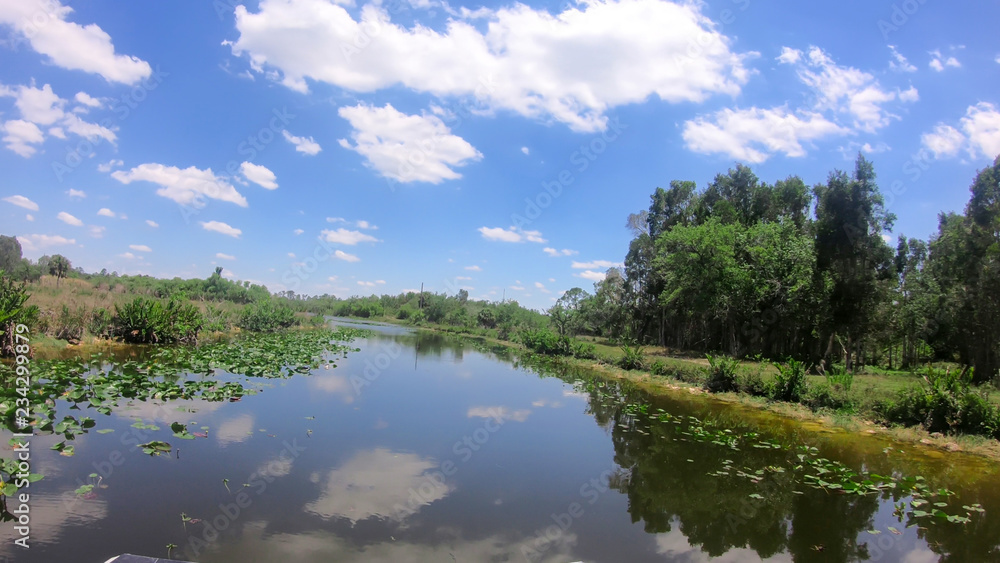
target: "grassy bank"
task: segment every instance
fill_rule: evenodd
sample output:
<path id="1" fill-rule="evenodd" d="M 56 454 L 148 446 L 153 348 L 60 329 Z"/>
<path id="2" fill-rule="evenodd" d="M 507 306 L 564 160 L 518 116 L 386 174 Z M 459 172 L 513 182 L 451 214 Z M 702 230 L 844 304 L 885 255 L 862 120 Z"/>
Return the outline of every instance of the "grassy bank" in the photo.
<path id="1" fill-rule="evenodd" d="M 887 435 L 900 441 L 920 444 L 945 452 L 963 451 L 1000 461 L 1000 443 L 993 434 L 994 428 L 959 428 L 963 405 L 952 405 L 952 412 L 934 412 L 946 407 L 932 402 L 926 406 L 928 419 L 915 421 L 913 412 L 904 412 L 919 406 L 919 400 L 960 402 L 972 396 L 982 399 L 972 407 L 995 409 L 980 415 L 988 419 L 1000 413 L 1000 391 L 994 388 L 961 390 L 955 380 L 960 372 L 956 366 L 941 365 L 929 366 L 923 371 L 909 372 L 876 369 L 852 375 L 839 374 L 823 376 L 805 373 L 804 366 L 800 369 L 801 385 L 790 401 L 774 399 L 775 390 L 788 389 L 789 366 L 763 361 L 728 361 L 730 387 L 717 388 L 721 360 L 678 355 L 659 347 L 628 348 L 593 339 L 576 339 L 565 347 L 565 354 L 552 350 L 553 342 L 541 342 L 536 334 L 525 338 L 524 332 L 515 332 L 504 340 L 496 329 L 461 327 L 423 322 L 413 323 L 391 318 L 379 318 L 370 320 L 478 338 L 523 351 L 554 356 L 566 364 L 595 371 L 605 377 L 630 381 L 655 396 L 682 393 L 703 395 L 707 399 L 739 404 L 779 414 L 791 418 L 860 433 Z M 942 417 L 957 416 L 952 429 Z M 943 380 L 947 380 L 955 387 L 949 392 Z M 907 417 L 911 419 L 909 425 L 899 420 Z"/>

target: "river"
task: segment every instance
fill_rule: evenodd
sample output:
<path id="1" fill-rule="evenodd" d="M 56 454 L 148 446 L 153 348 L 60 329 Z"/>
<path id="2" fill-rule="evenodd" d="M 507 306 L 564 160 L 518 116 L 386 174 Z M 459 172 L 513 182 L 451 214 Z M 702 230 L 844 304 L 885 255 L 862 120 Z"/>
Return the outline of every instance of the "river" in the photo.
<path id="1" fill-rule="evenodd" d="M 947 454 L 878 437 L 832 430 L 682 392 L 670 398 L 649 398 L 642 391 L 549 361 L 518 358 L 510 352 L 455 337 L 389 326 L 363 325 L 375 331 L 334 367 L 284 379 L 255 381 L 260 392 L 236 402 L 138 402 L 115 409 L 111 415 L 92 414 L 97 426 L 74 439 L 75 455 L 68 457 L 50 449 L 59 438 L 39 435 L 32 440 L 32 463 L 47 477 L 31 486 L 31 548 L 15 547 L 13 523 L 0 523 L 0 561 L 98 563 L 122 553 L 167 557 L 198 562 L 526 562 L 875 561 L 915 563 L 938 561 L 1000 562 L 1000 472 L 992 463 L 964 454 Z M 169 440 L 178 447 L 168 455 L 148 456 L 135 445 L 152 439 Z M 171 440 L 172 421 L 205 431 L 193 440 Z M 867 494 L 847 493 L 841 484 L 851 477 L 874 488 Z M 945 516 L 968 518 L 967 522 L 949 522 Z"/>

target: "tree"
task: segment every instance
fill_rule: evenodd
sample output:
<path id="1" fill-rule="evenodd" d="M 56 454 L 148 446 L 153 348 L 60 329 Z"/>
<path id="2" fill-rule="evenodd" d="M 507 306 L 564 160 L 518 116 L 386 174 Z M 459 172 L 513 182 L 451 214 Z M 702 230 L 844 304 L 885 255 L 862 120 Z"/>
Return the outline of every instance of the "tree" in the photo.
<path id="1" fill-rule="evenodd" d="M 457 299 L 460 305 L 464 306 L 468 300 L 469 296 L 468 291 L 464 289 L 459 289 L 457 295 Z"/>
<path id="2" fill-rule="evenodd" d="M 57 276 L 57 287 L 58 287 L 60 279 L 66 275 L 71 269 L 71 264 L 68 259 L 61 255 L 54 255 L 48 263 L 49 274 Z"/>
<path id="3" fill-rule="evenodd" d="M 0 235 L 0 271 L 5 272 L 9 274 L 15 271 L 16 268 L 20 266 L 22 259 L 22 248 L 18 240 L 14 237 Z"/>

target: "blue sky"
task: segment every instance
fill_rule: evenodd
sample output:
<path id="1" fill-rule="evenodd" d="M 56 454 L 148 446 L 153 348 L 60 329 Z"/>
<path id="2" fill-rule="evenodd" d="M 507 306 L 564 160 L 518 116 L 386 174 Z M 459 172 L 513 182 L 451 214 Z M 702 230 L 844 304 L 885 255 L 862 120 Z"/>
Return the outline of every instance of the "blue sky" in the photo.
<path id="1" fill-rule="evenodd" d="M 301 293 L 346 295 L 397 292 L 421 287 L 453 293 L 464 286 L 474 298 L 499 299 L 504 293 L 531 307 L 547 308 L 563 289 L 592 286 L 608 267 L 622 261 L 631 235 L 624 225 L 628 214 L 647 207 L 651 191 L 677 178 L 704 184 L 739 161 L 751 165 L 764 182 L 799 174 L 811 186 L 836 168 L 849 169 L 859 149 L 873 159 L 899 233 L 925 238 L 935 232 L 938 212 L 962 210 L 973 175 L 1000 153 L 1000 46 L 995 30 L 1000 4 L 924 0 L 777 4 L 754 0 L 497 3 L 488 5 L 430 0 L 282 0 L 161 3 L 96 1 L 0 0 L 0 233 L 18 235 L 29 258 L 61 252 L 86 270 L 203 278 L 222 265 L 227 275 Z"/>

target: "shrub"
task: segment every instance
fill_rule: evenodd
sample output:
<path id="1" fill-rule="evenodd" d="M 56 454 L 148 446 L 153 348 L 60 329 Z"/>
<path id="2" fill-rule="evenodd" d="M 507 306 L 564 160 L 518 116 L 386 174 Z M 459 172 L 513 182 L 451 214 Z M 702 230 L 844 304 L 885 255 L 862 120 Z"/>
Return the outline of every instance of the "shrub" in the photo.
<path id="1" fill-rule="evenodd" d="M 645 368 L 645 360 L 643 348 L 640 346 L 630 346 L 625 344 L 620 347 L 623 354 L 618 361 L 618 367 L 627 370 L 639 370 Z"/>
<path id="2" fill-rule="evenodd" d="M 246 305 L 240 312 L 237 324 L 241 329 L 253 332 L 272 332 L 288 328 L 295 324 L 294 312 L 290 307 L 270 299 L 266 299 Z"/>
<path id="3" fill-rule="evenodd" d="M 404 305 L 404 306 L 400 308 L 397 312 L 396 317 L 398 320 L 407 320 L 412 316 L 415 311 L 413 308 L 408 305 Z"/>
<path id="4" fill-rule="evenodd" d="M 665 376 L 669 375 L 669 371 L 666 365 L 660 360 L 655 360 L 649 367 L 650 372 L 654 375 L 661 376 Z"/>
<path id="5" fill-rule="evenodd" d="M 853 383 L 854 374 L 843 366 L 838 364 L 831 364 L 825 375 L 828 383 L 834 388 L 839 388 L 845 391 L 850 391 Z"/>
<path id="6" fill-rule="evenodd" d="M 497 318 L 492 308 L 484 308 L 477 314 L 477 322 L 479 326 L 490 329 L 495 328 L 497 324 Z"/>
<path id="7" fill-rule="evenodd" d="M 61 309 L 60 313 L 56 319 L 55 330 L 55 338 L 67 341 L 71 343 L 77 343 L 82 339 L 87 317 L 85 309 L 81 307 L 74 311 L 64 304 Z"/>
<path id="8" fill-rule="evenodd" d="M 572 341 L 572 355 L 577 358 L 584 359 L 596 359 L 597 355 L 596 350 L 596 346 L 592 343 L 581 341 Z"/>
<path id="9" fill-rule="evenodd" d="M 775 379 L 775 383 L 772 396 L 775 400 L 791 402 L 800 402 L 805 395 L 807 390 L 806 373 L 806 368 L 805 364 L 790 357 L 787 365 L 774 364 L 779 372 Z"/>
<path id="10" fill-rule="evenodd" d="M 990 402 L 985 390 L 971 388 L 971 373 L 960 372 L 952 374 L 950 370 L 940 371 L 929 367 L 922 385 L 900 392 L 895 401 L 883 403 L 880 408 L 882 416 L 889 422 L 895 422 L 907 425 L 919 425 L 932 432 L 959 432 L 1000 438 L 1000 407 Z"/>
<path id="11" fill-rule="evenodd" d="M 173 300 L 164 305 L 159 301 L 142 297 L 138 297 L 122 306 L 115 305 L 115 316 L 113 322 L 113 335 L 129 343 L 146 343 L 150 344 L 182 342 L 195 342 L 203 324 L 203 318 L 199 310 L 192 304 L 182 304 Z"/>
<path id="12" fill-rule="evenodd" d="M 540 354 L 551 355 L 572 355 L 572 344 L 569 338 L 565 336 L 561 336 L 547 329 L 528 329 L 520 332 L 518 339 L 520 343 L 530 350 Z"/>
<path id="13" fill-rule="evenodd" d="M 23 306 L 29 296 L 24 283 L 17 284 L 12 278 L 0 276 L 0 357 L 14 356 L 15 350 L 15 343 L 16 325 L 23 324 L 33 327 L 39 319 L 39 312 L 36 306 Z"/>
<path id="14" fill-rule="evenodd" d="M 718 356 L 706 355 L 709 362 L 709 372 L 708 379 L 705 385 L 708 390 L 712 392 L 727 392 L 737 390 L 737 370 L 739 363 L 738 359 L 722 356 Z"/>
<path id="15" fill-rule="evenodd" d="M 228 312 L 220 308 L 213 305 L 208 305 L 204 314 L 204 329 L 211 332 L 227 332 L 233 327 L 232 319 L 232 315 Z"/>
<path id="16" fill-rule="evenodd" d="M 761 367 L 755 370 L 749 370 L 737 376 L 737 384 L 738 390 L 749 395 L 759 397 L 769 397 L 773 396 L 773 385 L 764 379 L 762 372 L 764 364 L 760 364 Z"/>
<path id="17" fill-rule="evenodd" d="M 98 307 L 91 312 L 87 320 L 86 325 L 87 332 L 96 337 L 103 338 L 112 336 L 114 316 L 110 311 L 102 307 Z"/>

